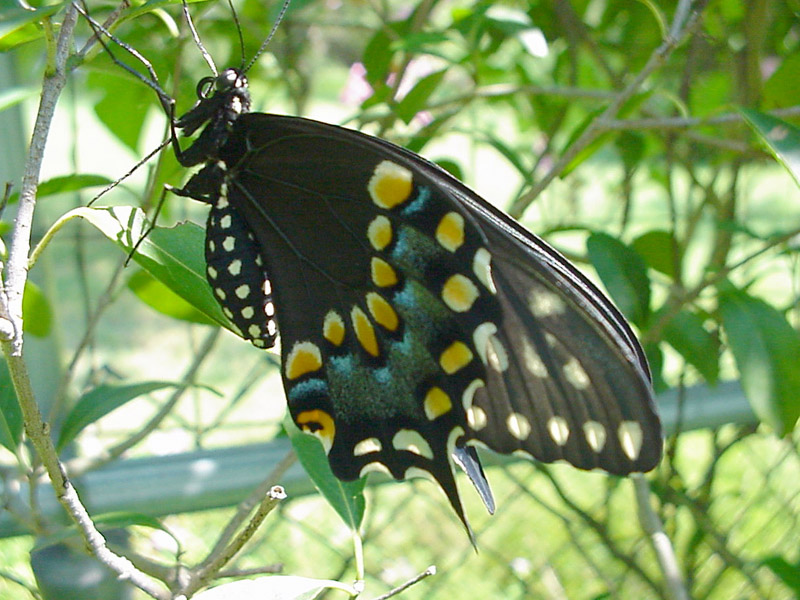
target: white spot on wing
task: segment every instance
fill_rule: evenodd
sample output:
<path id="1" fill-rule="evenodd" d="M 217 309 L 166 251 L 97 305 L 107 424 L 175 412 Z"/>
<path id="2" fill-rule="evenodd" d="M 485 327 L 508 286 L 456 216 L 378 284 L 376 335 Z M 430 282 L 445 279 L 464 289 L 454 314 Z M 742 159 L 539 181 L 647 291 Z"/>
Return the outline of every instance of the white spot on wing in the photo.
<path id="1" fill-rule="evenodd" d="M 596 421 L 588 421 L 582 425 L 587 442 L 594 452 L 599 453 L 602 451 L 606 441 L 606 431 L 603 425 Z"/>
<path id="2" fill-rule="evenodd" d="M 528 419 L 524 415 L 514 412 L 507 417 L 506 424 L 509 431 L 512 436 L 519 440 L 525 440 L 529 436 L 531 429 L 531 425 Z"/>
<path id="3" fill-rule="evenodd" d="M 558 416 L 554 416 L 549 419 L 547 423 L 547 428 L 553 440 L 557 445 L 562 446 L 566 444 L 569 436 L 569 428 L 566 420 L 562 417 Z"/>
<path id="4" fill-rule="evenodd" d="M 544 318 L 555 315 L 562 314 L 566 308 L 564 300 L 553 292 L 544 288 L 536 288 L 530 292 L 528 300 L 528 306 L 534 316 L 538 318 Z"/>
<path id="5" fill-rule="evenodd" d="M 569 383 L 579 390 L 584 390 L 588 388 L 590 384 L 590 380 L 589 376 L 575 357 L 571 357 L 565 364 L 563 368 L 564 374 Z"/>
<path id="6" fill-rule="evenodd" d="M 643 432 L 640 424 L 634 421 L 623 421 L 618 428 L 618 435 L 620 443 L 625 454 L 632 460 L 636 460 L 639 456 L 643 441 Z"/>
<path id="7" fill-rule="evenodd" d="M 466 412 L 468 425 L 475 431 L 478 431 L 486 427 L 488 423 L 488 418 L 484 410 L 477 406 L 472 406 Z"/>
<path id="8" fill-rule="evenodd" d="M 543 378 L 548 376 L 548 370 L 541 357 L 527 338 L 522 338 L 523 346 L 523 358 L 525 366 L 531 374 L 537 377 Z"/>
<path id="9" fill-rule="evenodd" d="M 370 437 L 360 441 L 354 447 L 353 452 L 354 456 L 362 456 L 362 455 L 374 452 L 380 452 L 382 449 L 382 445 L 379 439 L 374 437 Z"/>
<path id="10" fill-rule="evenodd" d="M 401 429 L 395 435 L 392 440 L 393 447 L 397 450 L 405 450 L 432 460 L 433 458 L 433 453 L 428 443 L 419 432 L 409 429 Z"/>

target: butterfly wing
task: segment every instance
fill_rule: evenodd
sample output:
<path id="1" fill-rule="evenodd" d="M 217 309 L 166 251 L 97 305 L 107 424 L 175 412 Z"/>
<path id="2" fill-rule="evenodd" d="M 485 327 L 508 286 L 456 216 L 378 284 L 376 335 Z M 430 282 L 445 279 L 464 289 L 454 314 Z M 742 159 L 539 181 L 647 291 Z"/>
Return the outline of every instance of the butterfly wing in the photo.
<path id="1" fill-rule="evenodd" d="M 465 443 L 481 443 L 502 453 L 521 452 L 547 462 L 563 458 L 581 468 L 599 467 L 618 474 L 652 468 L 662 452 L 660 426 L 653 405 L 646 365 L 634 337 L 615 308 L 559 254 L 497 211 L 443 171 L 411 152 L 364 134 L 308 120 L 255 113 L 240 116 L 220 154 L 227 168 L 223 197 L 246 220 L 258 244 L 270 280 L 282 342 L 283 378 L 292 417 L 300 428 L 321 438 L 336 476 L 349 481 L 377 468 L 399 479 L 417 475 L 432 476 L 444 490 L 457 513 L 465 521 L 453 474 L 452 452 Z"/>

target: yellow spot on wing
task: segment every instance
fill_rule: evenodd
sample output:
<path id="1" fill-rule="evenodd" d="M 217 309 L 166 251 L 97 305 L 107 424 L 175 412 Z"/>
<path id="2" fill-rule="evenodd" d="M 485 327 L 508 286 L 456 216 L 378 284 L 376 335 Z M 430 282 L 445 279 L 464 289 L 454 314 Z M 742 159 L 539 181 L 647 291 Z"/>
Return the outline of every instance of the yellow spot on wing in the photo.
<path id="1" fill-rule="evenodd" d="M 471 280 L 465 276 L 460 274 L 455 274 L 448 279 L 445 283 L 442 290 L 442 298 L 449 308 L 456 312 L 466 312 L 470 309 L 478 297 L 479 293 L 477 288 Z"/>
<path id="2" fill-rule="evenodd" d="M 296 423 L 301 430 L 307 433 L 314 435 L 320 439 L 327 454 L 332 447 L 335 435 L 335 426 L 333 418 L 325 411 L 318 409 L 313 409 L 299 414 L 296 419 Z"/>
<path id="3" fill-rule="evenodd" d="M 412 175 L 409 170 L 387 159 L 378 164 L 368 185 L 368 190 L 374 203 L 382 208 L 391 209 L 407 200 L 412 192 Z"/>
<path id="4" fill-rule="evenodd" d="M 367 316 L 359 307 L 355 306 L 351 312 L 351 319 L 357 338 L 363 349 L 376 358 L 379 354 L 379 350 L 377 340 L 374 329 Z"/>
<path id="5" fill-rule="evenodd" d="M 381 258 L 373 257 L 371 260 L 371 276 L 374 283 L 379 287 L 389 287 L 397 284 L 398 280 L 396 272 L 391 265 Z"/>
<path id="6" fill-rule="evenodd" d="M 472 359 L 473 355 L 467 345 L 460 341 L 456 341 L 451 344 L 441 355 L 439 360 L 441 368 L 448 374 L 453 374 L 468 364 Z"/>
<path id="7" fill-rule="evenodd" d="M 452 404 L 450 397 L 440 388 L 434 385 L 427 393 L 424 400 L 424 408 L 427 418 L 432 421 L 440 416 L 445 414 L 451 410 Z"/>
<path id="8" fill-rule="evenodd" d="M 323 327 L 323 336 L 329 341 L 336 346 L 341 345 L 345 334 L 345 329 L 342 317 L 336 311 L 329 311 L 325 317 Z"/>
<path id="9" fill-rule="evenodd" d="M 285 373 L 287 379 L 292 380 L 296 379 L 308 373 L 316 371 L 320 369 L 322 365 L 322 360 L 319 347 L 314 343 L 307 341 L 295 343 L 286 360 Z"/>
<path id="10" fill-rule="evenodd" d="M 435 235 L 437 240 L 441 246 L 451 252 L 455 252 L 464 242 L 464 220 L 462 216 L 455 212 L 448 212 L 440 221 L 437 227 Z"/>
<path id="11" fill-rule="evenodd" d="M 367 235 L 371 245 L 375 250 L 380 251 L 384 250 L 392 241 L 392 228 L 389 219 L 383 215 L 379 215 L 372 220 L 368 226 Z"/>
<path id="12" fill-rule="evenodd" d="M 399 325 L 399 319 L 397 314 L 390 304 L 381 296 L 375 292 L 370 292 L 366 295 L 367 305 L 371 315 L 376 322 L 389 331 L 395 331 Z"/>

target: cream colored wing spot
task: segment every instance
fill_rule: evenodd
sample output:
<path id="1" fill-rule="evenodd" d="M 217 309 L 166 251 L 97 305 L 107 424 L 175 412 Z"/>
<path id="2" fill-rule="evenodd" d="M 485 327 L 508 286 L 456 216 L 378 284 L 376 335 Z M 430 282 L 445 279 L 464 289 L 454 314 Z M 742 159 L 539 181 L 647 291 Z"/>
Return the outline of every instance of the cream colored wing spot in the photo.
<path id="1" fill-rule="evenodd" d="M 382 251 L 390 244 L 393 238 L 393 233 L 390 220 L 386 216 L 380 215 L 372 220 L 368 226 L 367 233 L 368 240 L 373 248 L 377 251 Z"/>
<path id="2" fill-rule="evenodd" d="M 225 300 L 226 298 L 226 294 L 224 290 L 220 288 L 215 288 L 215 293 L 220 300 Z"/>
<path id="3" fill-rule="evenodd" d="M 274 304 L 273 303 L 269 301 L 265 303 L 264 308 L 264 312 L 266 316 L 270 317 L 274 316 L 275 312 Z"/>
<path id="4" fill-rule="evenodd" d="M 227 236 L 223 241 L 222 246 L 224 250 L 228 252 L 232 252 L 235 248 L 235 241 L 236 243 L 235 237 L 231 236 Z"/>
<path id="5" fill-rule="evenodd" d="M 474 379 L 467 387 L 464 391 L 462 395 L 462 405 L 465 411 L 469 409 L 472 405 L 474 400 L 474 396 L 477 390 L 481 387 L 485 386 L 485 382 L 481 379 Z"/>
<path id="6" fill-rule="evenodd" d="M 633 461 L 638 459 L 642 447 L 643 439 L 643 432 L 640 424 L 634 421 L 623 421 L 618 428 L 618 436 L 622 449 L 629 459 Z"/>
<path id="7" fill-rule="evenodd" d="M 452 408 L 452 401 L 447 393 L 437 386 L 433 386 L 428 391 L 423 402 L 424 411 L 428 420 L 432 421 L 441 416 L 449 412 Z"/>
<path id="8" fill-rule="evenodd" d="M 223 229 L 227 229 L 231 227 L 232 222 L 232 218 L 230 214 L 225 214 L 220 218 L 219 223 L 220 227 Z"/>
<path id="9" fill-rule="evenodd" d="M 485 411 L 478 406 L 472 406 L 466 411 L 467 421 L 471 429 L 475 431 L 479 431 L 484 428 L 485 428 L 488 423 L 488 417 Z"/>
<path id="10" fill-rule="evenodd" d="M 376 461 L 365 464 L 359 472 L 359 477 L 362 477 L 371 472 L 378 472 L 386 475 L 392 477 L 391 473 L 387 466 L 377 461 Z"/>
<path id="11" fill-rule="evenodd" d="M 255 311 L 253 307 L 252 306 L 248 306 L 243 308 L 240 312 L 241 317 L 246 320 L 248 320 L 252 319 L 255 315 Z"/>
<path id="12" fill-rule="evenodd" d="M 227 269 L 230 275 L 234 276 L 238 276 L 241 272 L 242 266 L 242 261 L 239 259 L 235 259 L 228 265 Z"/>
<path id="13" fill-rule="evenodd" d="M 588 388 L 590 384 L 590 379 L 588 375 L 576 358 L 572 357 L 564 364 L 563 371 L 566 379 L 572 386 L 578 390 L 584 390 Z"/>
<path id="14" fill-rule="evenodd" d="M 376 336 L 374 329 L 367 316 L 357 305 L 351 311 L 351 321 L 358 341 L 366 352 L 375 357 L 379 356 L 379 349 Z"/>
<path id="15" fill-rule="evenodd" d="M 475 253 L 473 260 L 473 271 L 478 279 L 492 294 L 496 294 L 496 288 L 493 280 L 491 268 L 491 253 L 485 248 L 479 248 Z"/>
<path id="16" fill-rule="evenodd" d="M 583 431 L 588 444 L 594 452 L 599 453 L 602 451 L 605 445 L 607 433 L 603 425 L 596 421 L 590 420 L 583 424 Z"/>
<path id="17" fill-rule="evenodd" d="M 323 325 L 323 337 L 336 346 L 340 346 L 344 340 L 345 332 L 345 326 L 342 317 L 335 311 L 331 310 L 325 315 Z"/>
<path id="18" fill-rule="evenodd" d="M 354 456 L 362 456 L 370 453 L 382 451 L 382 445 L 379 439 L 374 437 L 370 437 L 360 441 L 354 447 L 353 452 Z"/>
<path id="19" fill-rule="evenodd" d="M 548 377 L 548 370 L 541 357 L 527 338 L 522 338 L 523 346 L 523 358 L 524 364 L 529 373 L 540 378 Z"/>
<path id="20" fill-rule="evenodd" d="M 468 346 L 461 341 L 455 341 L 446 349 L 441 353 L 439 361 L 440 365 L 443 371 L 449 375 L 451 375 L 466 366 L 472 360 L 473 355 Z"/>
<path id="21" fill-rule="evenodd" d="M 286 378 L 290 380 L 296 379 L 308 373 L 314 372 L 318 370 L 322 367 L 322 359 L 319 347 L 315 344 L 309 341 L 300 341 L 295 343 L 286 359 L 285 372 Z"/>
<path id="22" fill-rule="evenodd" d="M 460 274 L 455 274 L 448 278 L 443 287 L 441 295 L 443 300 L 448 307 L 455 312 L 463 313 L 469 311 L 478 297 L 479 293 L 478 289 L 470 279 Z"/>
<path id="23" fill-rule="evenodd" d="M 506 418 L 506 425 L 510 434 L 517 439 L 521 441 L 527 439 L 531 431 L 531 425 L 528 419 L 520 413 L 513 412 Z"/>
<path id="24" fill-rule="evenodd" d="M 395 450 L 401 451 L 405 450 L 429 459 L 433 460 L 433 453 L 428 443 L 419 432 L 409 429 L 400 429 L 394 436 L 392 440 L 392 445 Z"/>
<path id="25" fill-rule="evenodd" d="M 254 339 L 259 337 L 261 333 L 261 331 L 258 325 L 254 324 L 253 324 L 248 327 L 248 333 L 250 337 Z"/>
<path id="26" fill-rule="evenodd" d="M 207 272 L 208 276 L 212 279 L 216 279 L 218 275 L 218 273 L 214 267 L 210 266 L 207 267 Z"/>
<path id="27" fill-rule="evenodd" d="M 539 288 L 531 291 L 528 298 L 528 306 L 534 316 L 538 318 L 545 318 L 551 316 L 562 314 L 566 311 L 566 306 L 564 300 L 552 291 L 543 288 Z"/>
<path id="28" fill-rule="evenodd" d="M 235 295 L 240 299 L 246 299 L 250 294 L 250 286 L 246 284 L 239 285 L 234 291 Z"/>
<path id="29" fill-rule="evenodd" d="M 437 226 L 435 236 L 438 243 L 447 250 L 454 253 L 457 249 L 463 245 L 465 237 L 464 230 L 464 220 L 462 216 L 455 212 L 447 212 L 442 218 Z"/>
<path id="30" fill-rule="evenodd" d="M 509 365 L 508 354 L 503 344 L 494 334 L 489 337 L 489 342 L 486 350 L 487 352 L 487 365 L 499 372 L 503 372 L 507 370 Z"/>
<path id="31" fill-rule="evenodd" d="M 409 466 L 404 473 L 404 479 L 421 478 L 427 479 L 432 481 L 438 485 L 438 483 L 432 474 L 426 470 L 422 468 L 414 466 Z"/>
<path id="32" fill-rule="evenodd" d="M 547 423 L 547 429 L 551 437 L 556 444 L 563 447 L 567 442 L 570 432 L 567 422 L 563 417 L 555 416 L 549 419 Z"/>
<path id="33" fill-rule="evenodd" d="M 412 189 L 412 173 L 407 169 L 387 159 L 377 165 L 368 184 L 368 191 L 374 203 L 381 208 L 391 209 L 405 202 L 410 196 Z"/>

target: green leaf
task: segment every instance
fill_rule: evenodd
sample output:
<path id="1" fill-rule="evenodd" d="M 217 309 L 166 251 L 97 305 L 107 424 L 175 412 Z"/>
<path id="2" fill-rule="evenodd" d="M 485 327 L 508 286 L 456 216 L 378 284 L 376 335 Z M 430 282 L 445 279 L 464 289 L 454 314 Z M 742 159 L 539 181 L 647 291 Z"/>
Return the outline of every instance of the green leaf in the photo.
<path id="1" fill-rule="evenodd" d="M 426 108 L 428 100 L 442 81 L 446 73 L 446 69 L 430 74 L 416 82 L 414 86 L 395 107 L 396 114 L 408 125 L 415 115 Z"/>
<path id="2" fill-rule="evenodd" d="M 649 267 L 664 274 L 673 279 L 676 277 L 675 264 L 673 256 L 674 242 L 674 238 L 671 233 L 661 230 L 653 230 L 643 234 L 634 240 L 632 244 L 633 249 L 643 258 Z"/>
<path id="3" fill-rule="evenodd" d="M 143 302 L 155 310 L 170 317 L 193 323 L 208 325 L 215 325 L 216 323 L 146 271 L 138 270 L 127 280 L 127 287 Z"/>
<path id="4" fill-rule="evenodd" d="M 23 419 L 21 411 L 5 360 L 0 359 L 0 444 L 13 452 L 21 441 L 23 429 Z"/>
<path id="5" fill-rule="evenodd" d="M 20 8 L 16 9 L 3 9 L 3 18 L 0 22 L 0 52 L 6 52 L 16 47 L 44 36 L 41 21 L 60 10 L 63 3 L 55 3 L 49 6 L 32 10 Z"/>
<path id="6" fill-rule="evenodd" d="M 90 222 L 126 252 L 130 253 L 134 245 L 140 243 L 132 259 L 178 295 L 217 324 L 234 331 L 214 297 L 205 277 L 204 238 L 204 229 L 193 223 L 186 223 L 170 228 L 156 227 L 139 243 L 146 228 L 146 221 L 141 209 L 121 206 L 108 208 L 78 208 L 69 213 L 70 218 L 81 217 Z"/>
<path id="7" fill-rule="evenodd" d="M 394 53 L 392 46 L 392 39 L 386 29 L 379 29 L 366 46 L 363 54 L 362 61 L 366 70 L 366 78 L 369 83 L 373 85 L 379 82 L 385 82 L 389 74 L 392 60 Z"/>
<path id="8" fill-rule="evenodd" d="M 50 333 L 52 326 L 52 311 L 49 302 L 38 286 L 29 280 L 25 284 L 22 309 L 23 313 L 23 330 L 29 334 L 38 337 L 46 337 Z"/>
<path id="9" fill-rule="evenodd" d="M 800 53 L 794 52 L 786 55 L 779 66 L 766 81 L 763 88 L 763 107 L 769 109 L 790 106 L 797 101 L 797 89 L 798 73 L 800 73 Z"/>
<path id="10" fill-rule="evenodd" d="M 800 370 L 797 365 L 800 354 L 800 336 L 780 312 L 762 300 L 752 296 L 725 283 L 720 290 L 719 305 L 722 322 L 731 349 L 740 373 L 742 387 L 754 411 L 761 421 L 769 425 L 781 436 L 792 430 L 800 416 Z"/>
<path id="11" fill-rule="evenodd" d="M 763 560 L 762 564 L 768 568 L 783 581 L 783 583 L 797 594 L 800 595 L 800 562 L 793 565 L 787 561 L 784 557 L 778 556 L 774 556 Z"/>
<path id="12" fill-rule="evenodd" d="M 169 387 L 180 387 L 174 382 L 152 381 L 133 384 L 115 385 L 99 385 L 82 396 L 67 415 L 61 429 L 57 445 L 59 451 L 76 437 L 84 428 L 135 398 Z"/>
<path id="13" fill-rule="evenodd" d="M 326 589 L 340 589 L 352 597 L 358 594 L 353 588 L 336 581 L 306 578 L 297 576 L 286 576 L 274 575 L 247 580 L 242 580 L 224 584 L 204 591 L 192 597 L 197 600 L 312 600 Z"/>
<path id="14" fill-rule="evenodd" d="M 639 326 L 644 325 L 650 313 L 650 284 L 645 263 L 640 256 L 629 247 L 617 239 L 605 233 L 592 233 L 587 240 L 587 249 L 590 260 L 611 296 L 623 314 L 631 321 Z"/>
<path id="15" fill-rule="evenodd" d="M 800 186 L 800 128 L 778 118 L 750 109 L 741 108 L 740 112 L 744 115 L 748 123 L 760 137 L 777 161 L 785 167 L 793 178 L 798 186 Z"/>
<path id="16" fill-rule="evenodd" d="M 103 186 L 111 184 L 112 180 L 104 176 L 89 174 L 59 176 L 40 182 L 37 188 L 37 198 L 41 199 L 45 197 L 63 193 L 82 190 L 91 187 Z M 9 204 L 17 202 L 19 196 L 18 192 L 14 192 L 9 198 Z"/>
<path id="17" fill-rule="evenodd" d="M 317 488 L 352 531 L 357 532 L 363 519 L 365 507 L 365 500 L 363 494 L 366 479 L 362 478 L 351 482 L 343 482 L 336 478 L 332 472 L 321 442 L 314 436 L 301 432 L 287 414 L 283 424 L 296 453 L 305 470 Z"/>
<path id="18" fill-rule="evenodd" d="M 664 339 L 668 343 L 711 384 L 716 384 L 719 373 L 719 341 L 705 329 L 703 318 L 696 314 L 687 310 L 682 310 L 670 320 L 664 329 L 663 334 Z"/>

